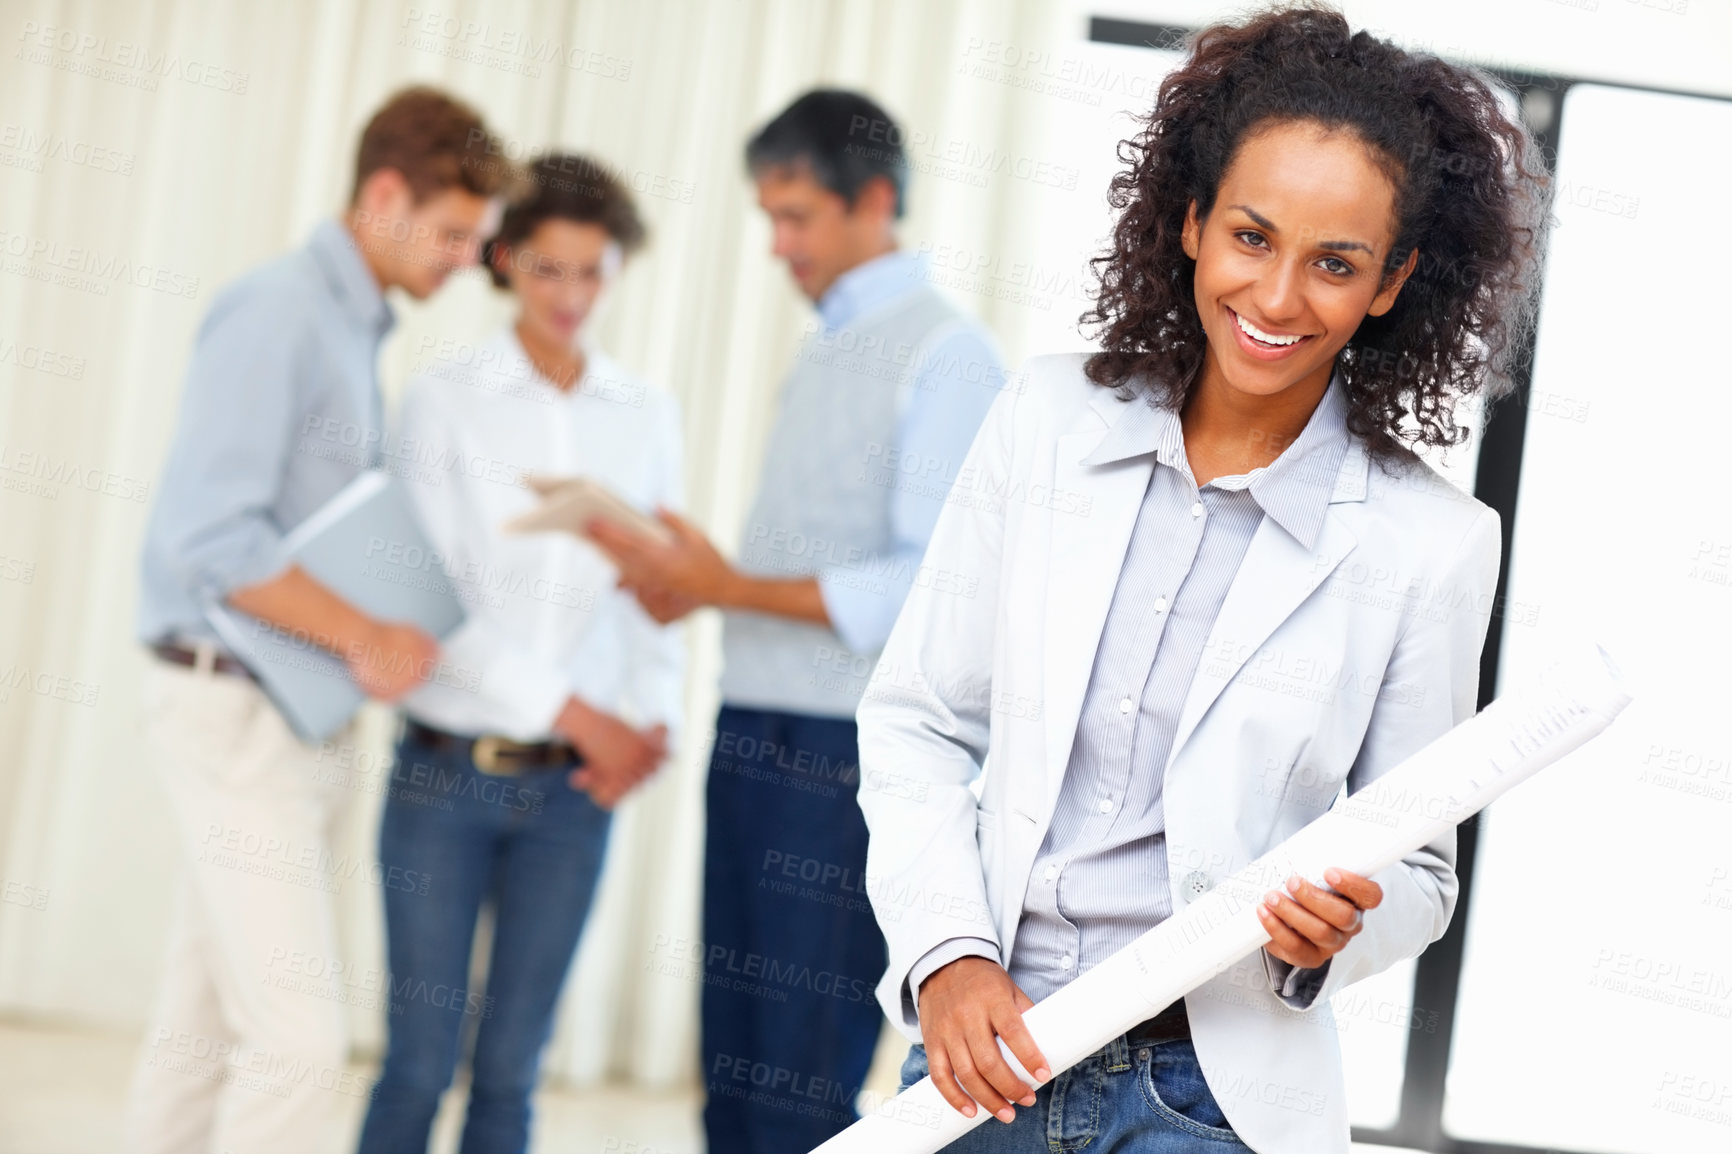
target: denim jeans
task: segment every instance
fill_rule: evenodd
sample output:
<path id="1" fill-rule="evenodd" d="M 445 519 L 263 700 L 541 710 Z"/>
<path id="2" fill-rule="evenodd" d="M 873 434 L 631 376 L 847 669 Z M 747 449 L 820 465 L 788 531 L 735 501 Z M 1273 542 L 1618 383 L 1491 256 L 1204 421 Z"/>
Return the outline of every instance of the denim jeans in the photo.
<path id="1" fill-rule="evenodd" d="M 855 1120 L 854 1099 L 865 1080 L 883 1022 L 873 991 L 888 963 L 865 885 L 866 827 L 856 799 L 859 761 L 854 721 L 722 706 L 709 770 L 703 911 L 704 940 L 701 1042 L 707 1092 L 703 1117 L 709 1154 L 804 1154 Z"/>
<path id="2" fill-rule="evenodd" d="M 414 887 L 384 887 L 390 990 L 389 1047 L 360 1141 L 360 1154 L 424 1154 L 441 1096 L 451 1083 L 466 1034 L 474 1037 L 469 1098 L 461 1154 L 519 1154 L 528 1147 L 531 1096 L 559 994 L 591 903 L 605 851 L 611 815 L 567 783 L 564 768 L 502 777 L 479 773 L 467 756 L 438 752 L 407 740 L 400 742 L 380 834 L 380 859 L 388 877 L 414 878 Z M 493 907 L 494 925 L 486 991 L 469 990 L 470 960 L 479 912 L 485 902 Z"/>
<path id="3" fill-rule="evenodd" d="M 1086 1149 L 1092 1154 L 1251 1154 L 1226 1121 L 1204 1080 L 1191 1041 L 1183 1040 L 1132 1046 L 1122 1036 L 1038 1089 L 1034 1107 L 1016 1106 L 1016 1121 L 1006 1124 L 992 1117 L 943 1149 L 948 1154 L 1070 1154 Z M 905 1089 L 930 1073 L 924 1046 L 913 1046 L 901 1069 L 901 1089 Z"/>

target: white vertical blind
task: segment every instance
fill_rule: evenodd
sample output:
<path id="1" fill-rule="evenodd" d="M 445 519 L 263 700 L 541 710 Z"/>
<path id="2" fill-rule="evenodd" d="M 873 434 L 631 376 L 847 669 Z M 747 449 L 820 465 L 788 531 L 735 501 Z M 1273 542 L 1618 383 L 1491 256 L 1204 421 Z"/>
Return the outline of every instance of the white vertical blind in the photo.
<path id="1" fill-rule="evenodd" d="M 965 72 L 971 43 L 1049 44 L 1063 10 L 1040 0 L 734 0 L 528 0 L 376 5 L 340 0 L 291 5 L 88 1 L 0 5 L 0 350 L 0 869 L 0 1012 L 134 1029 L 142 1025 L 154 985 L 174 865 L 168 811 L 138 753 L 137 684 L 146 659 L 133 639 L 137 554 L 195 328 L 220 285 L 297 244 L 347 197 L 355 139 L 371 110 L 404 83 L 435 82 L 479 106 L 518 154 L 554 145 L 595 154 L 624 172 L 652 229 L 651 247 L 628 270 L 598 322 L 601 342 L 632 370 L 678 394 L 685 414 L 691 511 L 730 549 L 750 498 L 772 399 L 806 315 L 770 244 L 740 158 L 746 135 L 806 88 L 826 83 L 867 89 L 913 134 L 1013 152 L 1041 100 L 1014 85 L 977 80 Z M 696 984 L 653 980 L 644 970 L 658 939 L 697 936 L 702 770 L 716 697 L 716 621 L 694 629 L 687 740 L 674 765 L 619 814 L 608 870 L 563 1012 L 550 1065 L 575 1082 L 617 1074 L 653 1084 L 690 1081 L 695 1051 Z M 914 248 L 936 235 L 1017 261 L 1029 240 L 996 205 L 1008 191 L 915 174 L 903 242 Z M 472 273 L 425 306 L 398 302 L 402 323 L 384 350 L 380 372 L 389 398 L 429 355 L 429 339 L 477 340 L 506 318 L 508 304 Z M 337 853 L 371 860 L 389 722 L 368 717 Z M 347 965 L 381 967 L 380 894 L 351 878 L 339 894 Z M 962 298 L 996 328 L 1013 362 L 1033 351 L 1011 312 L 991 298 Z M 381 1023 L 358 1010 L 353 1024 L 364 1047 L 377 1047 Z M 142 287 L 112 270 L 143 267 Z M 110 271 L 67 278 L 67 264 Z"/>
<path id="2" fill-rule="evenodd" d="M 1724 467 L 1726 430 L 1732 426 L 1732 380 L 1721 337 L 1732 311 L 1732 289 L 1718 255 L 1717 212 L 1732 181 L 1732 103 L 1586 85 L 1571 90 L 1564 103 L 1557 203 L 1511 556 L 1501 681 L 1522 678 L 1572 635 L 1597 636 L 1622 662 L 1637 699 L 1606 737 L 1487 811 L 1482 830 L 1445 1114 L 1447 1131 L 1462 1137 L 1571 1149 L 1659 1154 L 1732 1148 L 1732 792 L 1732 717 L 1726 702 L 1732 635 L 1732 512 Z"/>

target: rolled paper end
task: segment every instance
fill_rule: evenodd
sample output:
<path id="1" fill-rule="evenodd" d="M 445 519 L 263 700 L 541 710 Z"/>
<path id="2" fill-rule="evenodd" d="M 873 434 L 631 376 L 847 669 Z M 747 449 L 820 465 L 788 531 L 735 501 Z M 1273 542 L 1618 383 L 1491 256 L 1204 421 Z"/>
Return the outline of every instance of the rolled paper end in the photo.
<path id="1" fill-rule="evenodd" d="M 1594 649 L 1613 687 L 1614 695 L 1608 703 L 1610 715 L 1614 717 L 1630 703 L 1633 697 L 1628 688 L 1627 683 L 1617 662 L 1603 646 L 1595 644 Z"/>
<path id="2" fill-rule="evenodd" d="M 1594 648 L 1596 653 L 1613 679 L 1621 684 L 1623 679 L 1620 667 L 1608 651 L 1601 645 L 1595 643 Z"/>
<path id="3" fill-rule="evenodd" d="M 1632 698 L 1618 664 L 1605 647 L 1596 643 L 1586 643 L 1566 651 L 1561 657 L 1541 673 L 1539 682 L 1550 686 L 1564 695 L 1567 700 L 1603 715 L 1608 723 L 1629 704 Z"/>

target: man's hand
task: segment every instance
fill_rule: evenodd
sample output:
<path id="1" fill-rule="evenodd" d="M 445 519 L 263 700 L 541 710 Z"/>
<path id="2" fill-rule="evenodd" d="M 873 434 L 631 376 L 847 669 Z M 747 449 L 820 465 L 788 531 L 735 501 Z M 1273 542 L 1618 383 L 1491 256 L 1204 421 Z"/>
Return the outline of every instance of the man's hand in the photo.
<path id="1" fill-rule="evenodd" d="M 647 614 L 664 624 L 702 606 L 751 611 L 825 625 L 832 624 L 816 577 L 769 578 L 742 573 L 723 558 L 699 528 L 664 507 L 656 514 L 674 535 L 671 543 L 657 542 L 597 518 L 584 526 L 585 535 L 611 558 L 619 569 L 618 586 L 636 595 Z"/>
<path id="2" fill-rule="evenodd" d="M 574 746 L 584 758 L 584 764 L 569 775 L 570 784 L 589 793 L 597 805 L 610 810 L 633 788 L 655 771 L 668 752 L 666 726 L 659 725 L 639 731 L 612 715 L 594 709 L 574 696 L 569 698 L 555 722 L 555 730 Z"/>
<path id="3" fill-rule="evenodd" d="M 659 542 L 602 519 L 593 519 L 584 527 L 586 536 L 611 557 L 619 569 L 619 586 L 635 592 L 651 589 L 667 608 L 688 602 L 693 606 L 721 604 L 737 574 L 698 527 L 666 508 L 656 510 L 658 518 L 672 531 L 672 542 Z M 644 608 L 655 615 L 648 602 Z"/>
<path id="4" fill-rule="evenodd" d="M 375 622 L 362 639 L 354 642 L 341 654 L 351 677 L 368 696 L 386 702 L 395 702 L 421 684 L 434 671 L 439 651 L 438 640 L 412 624 Z"/>
<path id="5" fill-rule="evenodd" d="M 1051 1078 L 1051 1070 L 1020 1016 L 1034 1004 L 997 962 L 980 957 L 964 957 L 937 970 L 921 985 L 918 996 L 918 1014 L 932 1079 L 947 1102 L 968 1118 L 976 1115 L 976 1101 L 1005 1123 L 1015 1120 L 1012 1102 L 1031 1107 L 1036 1101 L 1035 1093 L 1013 1071 L 999 1049 L 998 1040 L 1001 1036 L 1023 1067 L 1042 1083 Z"/>
<path id="6" fill-rule="evenodd" d="M 1272 956 L 1301 969 L 1316 969 L 1343 948 L 1363 927 L 1363 911 L 1375 908 L 1382 900 L 1381 886 L 1365 877 L 1333 867 L 1325 872 L 1325 879 L 1334 892 L 1317 886 L 1297 876 L 1287 879 L 1287 893 L 1272 891 L 1258 908 L 1260 920 L 1272 941 L 1263 948 Z"/>
<path id="7" fill-rule="evenodd" d="M 434 672 L 439 650 L 438 640 L 411 624 L 378 621 L 333 592 L 297 565 L 292 565 L 265 582 L 232 590 L 226 600 L 233 607 L 289 632 L 307 636 L 312 644 L 341 658 L 355 684 L 371 697 L 388 702 L 396 702 Z"/>
<path id="8" fill-rule="evenodd" d="M 633 589 L 626 587 L 622 581 L 621 586 L 634 593 L 641 607 L 654 621 L 665 625 L 683 617 L 703 605 L 697 599 L 670 592 L 659 587 L 649 586 L 640 586 Z"/>

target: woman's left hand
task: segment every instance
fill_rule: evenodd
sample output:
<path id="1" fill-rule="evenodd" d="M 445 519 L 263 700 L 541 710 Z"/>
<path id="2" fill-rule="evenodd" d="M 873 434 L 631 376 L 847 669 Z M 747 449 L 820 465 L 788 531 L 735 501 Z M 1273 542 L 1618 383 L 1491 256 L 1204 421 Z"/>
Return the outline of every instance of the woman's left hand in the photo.
<path id="1" fill-rule="evenodd" d="M 1365 911 L 1375 908 L 1382 900 L 1381 886 L 1362 876 L 1332 867 L 1324 875 L 1333 892 L 1296 876 L 1288 879 L 1286 892 L 1272 891 L 1258 908 L 1259 918 L 1272 940 L 1264 948 L 1272 956 L 1304 970 L 1320 967 L 1361 931 Z"/>

